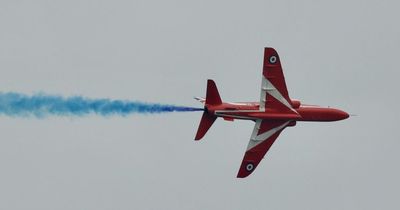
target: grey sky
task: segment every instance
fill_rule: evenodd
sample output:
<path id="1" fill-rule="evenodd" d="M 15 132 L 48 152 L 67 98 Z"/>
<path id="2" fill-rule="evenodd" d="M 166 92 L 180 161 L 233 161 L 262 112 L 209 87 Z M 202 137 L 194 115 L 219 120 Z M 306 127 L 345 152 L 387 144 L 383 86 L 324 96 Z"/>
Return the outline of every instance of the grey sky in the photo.
<path id="1" fill-rule="evenodd" d="M 397 209 L 400 185 L 398 120 L 400 116 L 398 92 L 400 32 L 398 11 L 400 4 L 395 1 L 154 1 L 0 1 L 0 90 L 33 93 L 41 91 L 56 94 L 129 99 L 201 107 L 192 97 L 205 95 L 206 79 L 211 78 L 216 81 L 223 99 L 229 101 L 258 101 L 264 46 L 274 47 L 280 55 L 290 96 L 306 103 L 337 107 L 358 115 L 345 121 L 330 123 L 301 123 L 284 131 L 254 173 L 246 179 L 235 179 L 254 123 L 246 121 L 225 122 L 219 119 L 201 142 L 193 142 L 201 113 L 184 113 L 103 118 L 95 116 L 80 118 L 16 119 L 2 116 L 0 138 L 0 209 L 33 209 L 48 210 L 61 209 L 308 209 Z"/>

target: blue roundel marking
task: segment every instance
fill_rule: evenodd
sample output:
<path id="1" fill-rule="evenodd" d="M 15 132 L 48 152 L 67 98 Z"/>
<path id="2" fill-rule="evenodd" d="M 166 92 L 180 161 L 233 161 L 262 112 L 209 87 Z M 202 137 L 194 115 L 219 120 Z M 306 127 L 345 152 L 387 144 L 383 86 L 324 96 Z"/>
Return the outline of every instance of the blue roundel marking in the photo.
<path id="1" fill-rule="evenodd" d="M 248 163 L 246 166 L 246 170 L 248 171 L 252 171 L 254 169 L 254 165 L 252 163 Z"/>
<path id="2" fill-rule="evenodd" d="M 277 61 L 277 57 L 274 55 L 269 58 L 269 62 L 272 64 L 275 64 Z"/>

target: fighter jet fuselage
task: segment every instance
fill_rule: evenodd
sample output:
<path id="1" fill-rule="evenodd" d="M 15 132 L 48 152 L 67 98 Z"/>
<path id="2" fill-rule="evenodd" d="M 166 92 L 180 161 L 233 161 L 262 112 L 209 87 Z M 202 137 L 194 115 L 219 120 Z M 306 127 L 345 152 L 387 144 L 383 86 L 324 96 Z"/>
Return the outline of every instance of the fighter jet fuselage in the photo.
<path id="1" fill-rule="evenodd" d="M 259 102 L 245 102 L 231 103 L 222 101 L 215 83 L 212 79 L 207 81 L 207 87 L 206 98 L 195 98 L 204 104 L 204 112 L 196 135 L 195 140 L 200 140 L 206 133 L 218 117 L 228 121 L 234 121 L 235 119 L 246 120 L 251 120 L 256 123 L 240 168 L 237 177 L 241 178 L 246 177 L 251 174 L 284 128 L 295 126 L 298 121 L 310 121 L 323 122 L 343 120 L 349 117 L 347 113 L 341 110 L 333 108 L 302 104 L 299 100 L 290 99 L 287 89 L 280 60 L 276 51 L 272 48 L 265 48 L 260 100 Z"/>

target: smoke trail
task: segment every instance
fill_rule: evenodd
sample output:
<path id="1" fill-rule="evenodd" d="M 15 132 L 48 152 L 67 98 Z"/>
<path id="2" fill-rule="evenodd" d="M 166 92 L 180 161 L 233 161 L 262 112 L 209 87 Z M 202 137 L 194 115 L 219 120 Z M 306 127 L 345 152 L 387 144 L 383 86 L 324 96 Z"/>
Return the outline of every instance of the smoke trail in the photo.
<path id="1" fill-rule="evenodd" d="M 25 116 L 45 117 L 49 115 L 66 116 L 79 116 L 91 114 L 96 114 L 104 116 L 117 115 L 125 116 L 130 114 L 139 113 L 143 114 L 148 113 L 182 112 L 199 111 L 204 109 L 188 107 L 141 102 L 120 100 L 100 99 L 93 99 L 77 96 L 65 98 L 65 97 L 41 94 L 37 94 L 30 96 L 23 94 L 11 92 L 6 93 L 0 92 L 0 114 L 14 117 Z"/>

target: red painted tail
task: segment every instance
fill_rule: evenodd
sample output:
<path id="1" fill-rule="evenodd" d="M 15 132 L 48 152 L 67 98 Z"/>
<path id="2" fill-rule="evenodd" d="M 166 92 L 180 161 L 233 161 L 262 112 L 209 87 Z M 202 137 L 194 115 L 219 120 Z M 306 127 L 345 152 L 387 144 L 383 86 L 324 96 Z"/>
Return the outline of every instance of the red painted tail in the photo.
<path id="1" fill-rule="evenodd" d="M 217 87 L 214 81 L 209 79 L 207 82 L 206 103 L 205 101 L 206 105 L 217 105 L 222 103 L 222 101 L 219 94 Z"/>
<path id="2" fill-rule="evenodd" d="M 214 115 L 209 113 L 206 107 L 208 105 L 217 105 L 222 103 L 218 90 L 214 81 L 209 79 L 207 82 L 207 88 L 205 104 L 205 110 L 203 113 L 199 126 L 195 139 L 195 140 L 199 140 L 204 136 L 215 121 L 218 118 Z"/>

